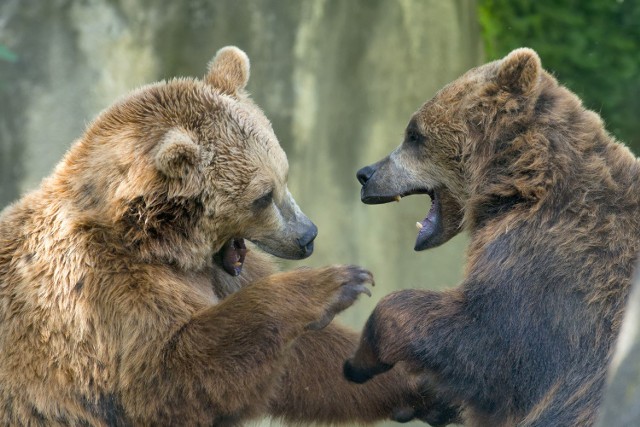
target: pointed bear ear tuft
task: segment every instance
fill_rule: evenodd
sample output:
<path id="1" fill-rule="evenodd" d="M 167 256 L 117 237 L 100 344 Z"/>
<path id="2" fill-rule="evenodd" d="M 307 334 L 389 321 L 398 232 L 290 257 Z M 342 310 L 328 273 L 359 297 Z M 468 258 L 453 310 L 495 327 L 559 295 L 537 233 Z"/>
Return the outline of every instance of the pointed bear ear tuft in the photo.
<path id="1" fill-rule="evenodd" d="M 236 95 L 245 88 L 248 82 L 250 73 L 250 64 L 249 59 L 245 52 L 234 46 L 228 46 L 219 50 L 209 64 L 207 73 L 205 76 L 205 81 L 216 88 L 229 95 Z"/>
<path id="2" fill-rule="evenodd" d="M 196 144 L 192 138 L 184 129 L 176 128 L 172 128 L 165 135 L 159 145 L 155 159 L 156 166 L 160 172 L 171 178 L 177 178 L 186 177 L 191 169 L 197 166 L 200 160 L 200 147 Z"/>
<path id="3" fill-rule="evenodd" d="M 512 51 L 502 60 L 498 73 L 497 80 L 498 84 L 509 92 L 517 94 L 524 94 L 530 92 L 536 87 L 541 71 L 541 62 L 537 53 L 533 50 L 529 48 L 520 48 Z"/>

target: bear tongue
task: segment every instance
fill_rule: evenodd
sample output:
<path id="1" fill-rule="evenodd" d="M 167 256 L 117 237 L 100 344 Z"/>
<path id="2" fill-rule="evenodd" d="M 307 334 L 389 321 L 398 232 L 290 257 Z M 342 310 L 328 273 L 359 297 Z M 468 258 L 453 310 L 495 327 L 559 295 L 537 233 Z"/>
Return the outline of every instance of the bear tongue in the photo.
<path id="1" fill-rule="evenodd" d="M 225 271 L 233 276 L 237 276 L 241 273 L 247 250 L 243 238 L 233 238 L 226 243 L 222 250 L 222 264 Z"/>

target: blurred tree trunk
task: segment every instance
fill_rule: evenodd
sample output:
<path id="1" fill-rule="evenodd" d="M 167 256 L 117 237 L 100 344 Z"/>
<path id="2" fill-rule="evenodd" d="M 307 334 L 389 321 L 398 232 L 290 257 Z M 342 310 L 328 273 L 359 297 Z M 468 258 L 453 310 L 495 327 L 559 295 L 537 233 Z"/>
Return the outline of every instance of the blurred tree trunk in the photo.
<path id="1" fill-rule="evenodd" d="M 414 254 L 415 222 L 425 216 L 429 208 L 428 197 L 412 197 L 399 204 L 369 207 L 360 204 L 356 170 L 383 157 L 399 143 L 411 113 L 449 81 L 481 61 L 480 40 L 474 0 L 366 0 L 352 1 L 330 0 L 291 1 L 263 0 L 196 0 L 180 2 L 141 0 L 4 0 L 0 5 L 0 43 L 18 55 L 16 63 L 0 62 L 0 208 L 35 187 L 98 112 L 134 87 L 163 78 L 184 75 L 201 76 L 216 49 L 232 43 L 247 51 L 253 65 L 249 89 L 270 118 L 290 161 L 290 189 L 302 208 L 320 228 L 315 255 L 307 262 L 313 265 L 332 263 L 357 263 L 372 269 L 377 281 L 374 296 L 346 313 L 345 319 L 359 328 L 378 298 L 397 288 L 453 286 L 461 275 L 465 238 L 457 238 L 443 247 L 426 253 Z"/>

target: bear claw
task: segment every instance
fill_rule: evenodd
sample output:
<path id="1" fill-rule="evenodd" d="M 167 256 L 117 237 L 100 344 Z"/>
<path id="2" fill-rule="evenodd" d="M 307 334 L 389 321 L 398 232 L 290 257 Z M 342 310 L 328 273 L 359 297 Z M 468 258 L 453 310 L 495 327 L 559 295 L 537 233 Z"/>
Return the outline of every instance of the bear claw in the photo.
<path id="1" fill-rule="evenodd" d="M 346 280 L 343 280 L 341 285 L 328 305 L 320 319 L 309 324 L 306 328 L 309 330 L 318 330 L 327 326 L 337 314 L 349 307 L 355 302 L 360 294 L 365 294 L 370 297 L 371 293 L 366 284 L 374 285 L 373 275 L 368 271 L 356 266 L 350 266 L 345 269 L 347 274 Z"/>

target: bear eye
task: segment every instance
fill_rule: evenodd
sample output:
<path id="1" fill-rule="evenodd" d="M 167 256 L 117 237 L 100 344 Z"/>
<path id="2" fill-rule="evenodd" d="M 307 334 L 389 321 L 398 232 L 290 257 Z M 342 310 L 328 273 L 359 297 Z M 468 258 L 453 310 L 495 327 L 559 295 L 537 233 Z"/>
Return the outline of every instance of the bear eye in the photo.
<path id="1" fill-rule="evenodd" d="M 269 192 L 261 196 L 255 200 L 254 199 L 253 205 L 255 209 L 260 210 L 264 209 L 269 206 L 270 206 L 273 201 L 273 190 L 270 190 Z"/>
<path id="2" fill-rule="evenodd" d="M 418 144 L 422 142 L 424 138 L 422 134 L 414 127 L 409 127 L 406 132 L 405 139 L 407 143 L 412 144 Z"/>

